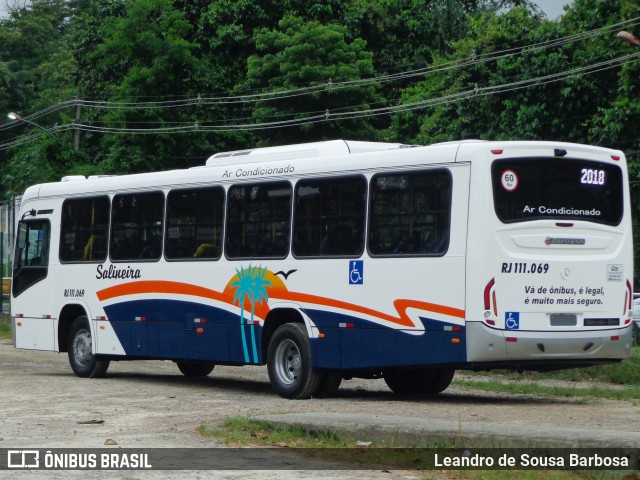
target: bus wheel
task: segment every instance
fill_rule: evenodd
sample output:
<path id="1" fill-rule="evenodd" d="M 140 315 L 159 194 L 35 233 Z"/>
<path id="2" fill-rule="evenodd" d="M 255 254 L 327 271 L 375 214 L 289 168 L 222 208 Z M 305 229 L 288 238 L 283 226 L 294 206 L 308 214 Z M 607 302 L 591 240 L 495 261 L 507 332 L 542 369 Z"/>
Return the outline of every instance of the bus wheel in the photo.
<path id="1" fill-rule="evenodd" d="M 394 393 L 404 395 L 424 395 L 441 393 L 448 387 L 452 380 L 456 370 L 452 368 L 425 368 L 423 369 L 395 369 L 384 371 L 384 380 L 389 387 Z"/>
<path id="2" fill-rule="evenodd" d="M 180 361 L 176 361 L 178 368 L 183 375 L 187 377 L 203 377 L 208 375 L 214 370 L 215 364 L 208 362 L 198 362 Z"/>
<path id="3" fill-rule="evenodd" d="M 329 371 L 323 373 L 320 381 L 318 387 L 313 395 L 314 397 L 319 398 L 326 398 L 334 396 L 338 390 L 340 385 L 342 381 L 342 374 L 339 372 L 335 372 Z"/>
<path id="4" fill-rule="evenodd" d="M 80 316 L 75 320 L 70 329 L 68 343 L 68 356 L 71 367 L 73 371 L 77 376 L 85 378 L 98 378 L 104 376 L 109 366 L 109 360 L 100 359 L 95 356 L 92 351 L 92 340 L 89 322 L 86 316 Z"/>
<path id="5" fill-rule="evenodd" d="M 430 394 L 436 394 L 440 393 L 446 389 L 450 384 L 455 374 L 455 369 L 451 368 L 437 368 L 430 371 L 432 382 L 428 391 L 423 392 L 425 393 Z"/>
<path id="6" fill-rule="evenodd" d="M 322 373 L 312 368 L 311 363 L 311 348 L 304 325 L 296 323 L 288 323 L 279 327 L 275 332 L 269 343 L 267 361 L 268 375 L 273 388 L 282 397 L 290 399 L 302 399 L 309 398 L 317 391 L 322 379 Z"/>

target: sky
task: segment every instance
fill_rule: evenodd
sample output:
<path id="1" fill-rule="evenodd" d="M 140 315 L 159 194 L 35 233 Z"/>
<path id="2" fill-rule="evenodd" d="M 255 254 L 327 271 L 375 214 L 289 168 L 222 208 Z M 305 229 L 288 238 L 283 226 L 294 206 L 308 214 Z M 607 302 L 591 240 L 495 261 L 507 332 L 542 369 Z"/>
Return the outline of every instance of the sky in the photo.
<path id="1" fill-rule="evenodd" d="M 550 19 L 555 19 L 560 16 L 563 12 L 563 6 L 572 3 L 572 0 L 535 0 L 535 2 L 546 15 Z"/>

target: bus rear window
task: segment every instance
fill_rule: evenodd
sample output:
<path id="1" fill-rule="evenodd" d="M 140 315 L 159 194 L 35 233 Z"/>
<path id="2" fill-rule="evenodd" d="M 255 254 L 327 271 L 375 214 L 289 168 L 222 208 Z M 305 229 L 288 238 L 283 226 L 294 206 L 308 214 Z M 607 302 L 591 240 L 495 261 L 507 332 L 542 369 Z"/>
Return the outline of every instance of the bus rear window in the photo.
<path id="1" fill-rule="evenodd" d="M 581 220 L 610 225 L 618 225 L 622 219 L 623 209 L 623 196 L 622 171 L 618 166 L 594 161 L 546 158 L 496 160 L 492 165 L 492 179 L 496 214 L 502 222 L 507 223 L 545 219 L 566 220 Z"/>

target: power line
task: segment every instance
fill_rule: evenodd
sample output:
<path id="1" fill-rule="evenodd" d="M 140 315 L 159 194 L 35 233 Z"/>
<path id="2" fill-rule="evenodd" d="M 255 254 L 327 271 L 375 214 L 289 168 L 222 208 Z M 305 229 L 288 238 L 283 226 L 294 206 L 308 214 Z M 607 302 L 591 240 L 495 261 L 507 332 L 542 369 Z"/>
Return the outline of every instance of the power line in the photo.
<path id="1" fill-rule="evenodd" d="M 239 123 L 237 118 L 231 123 L 212 125 L 208 122 L 178 122 L 174 125 L 157 128 L 103 127 L 92 124 L 71 123 L 49 128 L 55 132 L 64 132 L 68 130 L 79 130 L 103 133 L 136 134 L 176 133 L 213 130 L 220 131 L 255 130 L 293 126 L 330 120 L 342 120 L 395 113 L 458 101 L 471 97 L 502 93 L 569 78 L 583 74 L 590 74 L 637 60 L 638 53 L 621 57 L 553 74 L 487 87 L 479 86 L 474 89 L 404 104 L 364 109 L 345 107 L 333 111 L 303 113 L 294 118 L 260 123 Z M 327 88 L 336 89 L 362 86 L 390 81 L 404 80 L 418 76 L 468 67 L 526 53 L 533 53 L 545 49 L 560 46 L 637 23 L 640 17 L 586 32 L 520 47 L 480 55 L 414 70 L 365 79 L 317 85 L 280 91 L 237 96 L 217 97 L 205 97 L 157 102 L 130 102 L 96 101 L 81 99 L 68 100 L 48 107 L 25 118 L 33 120 L 65 108 L 81 106 L 85 108 L 110 109 L 154 109 L 181 108 L 206 105 L 261 102 L 307 95 Z M 10 142 L 0 144 L 0 150 L 32 141 L 40 137 L 35 134 Z M 20 125 L 15 123 L 0 125 L 0 132 Z"/>
<path id="2" fill-rule="evenodd" d="M 262 130 L 303 125 L 322 122 L 330 120 L 344 120 L 382 115 L 427 108 L 483 96 L 503 94 L 532 87 L 565 80 L 583 75 L 589 75 L 640 60 L 640 51 L 620 57 L 547 75 L 491 86 L 474 88 L 446 95 L 399 105 L 334 113 L 329 112 L 277 121 L 246 124 L 233 124 L 213 125 L 179 122 L 172 126 L 156 128 L 136 128 L 126 127 L 118 128 L 84 124 L 71 123 L 54 128 L 56 132 L 79 129 L 80 130 L 108 134 L 148 134 L 179 133 L 205 131 L 217 131 L 221 132 L 255 130 Z"/>
<path id="3" fill-rule="evenodd" d="M 430 73 L 435 73 L 477 65 L 483 63 L 491 62 L 523 53 L 530 53 L 584 40 L 588 38 L 635 25 L 639 23 L 640 16 L 632 19 L 584 32 L 559 38 L 484 54 L 477 55 L 440 64 L 402 72 L 374 77 L 340 82 L 329 82 L 307 86 L 268 92 L 231 96 L 200 96 L 176 100 L 145 102 L 126 102 L 79 99 L 64 101 L 25 117 L 30 120 L 34 120 L 64 108 L 80 106 L 87 108 L 114 109 L 139 109 L 180 108 L 205 105 L 249 103 L 253 102 L 278 100 L 307 95 L 328 89 L 335 90 L 345 88 L 366 86 L 377 83 L 405 80 Z M 0 125 L 0 131 L 14 125 Z"/>

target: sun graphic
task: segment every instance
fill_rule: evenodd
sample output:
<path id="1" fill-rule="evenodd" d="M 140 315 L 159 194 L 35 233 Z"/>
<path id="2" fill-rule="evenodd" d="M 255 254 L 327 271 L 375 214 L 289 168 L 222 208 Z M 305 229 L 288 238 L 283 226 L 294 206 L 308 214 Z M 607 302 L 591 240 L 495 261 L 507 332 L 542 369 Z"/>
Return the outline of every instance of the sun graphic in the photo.
<path id="1" fill-rule="evenodd" d="M 288 291 L 287 287 L 280 277 L 276 275 L 270 270 L 266 269 L 263 279 L 268 282 L 268 286 L 266 288 L 268 295 L 272 292 L 284 292 Z M 225 294 L 233 295 L 233 284 L 239 281 L 239 276 L 237 272 L 229 281 L 226 285 L 224 289 Z M 260 268 L 249 265 L 248 269 Z"/>
<path id="2" fill-rule="evenodd" d="M 241 266 L 227 284 L 223 293 L 231 299 L 233 304 L 240 306 L 239 324 L 241 341 L 245 363 L 259 363 L 259 353 L 257 343 L 256 325 L 260 325 L 260 319 L 265 320 L 270 310 L 268 303 L 270 294 L 279 291 L 286 291 L 286 287 L 280 278 L 265 267 L 250 265 L 246 268 Z"/>

